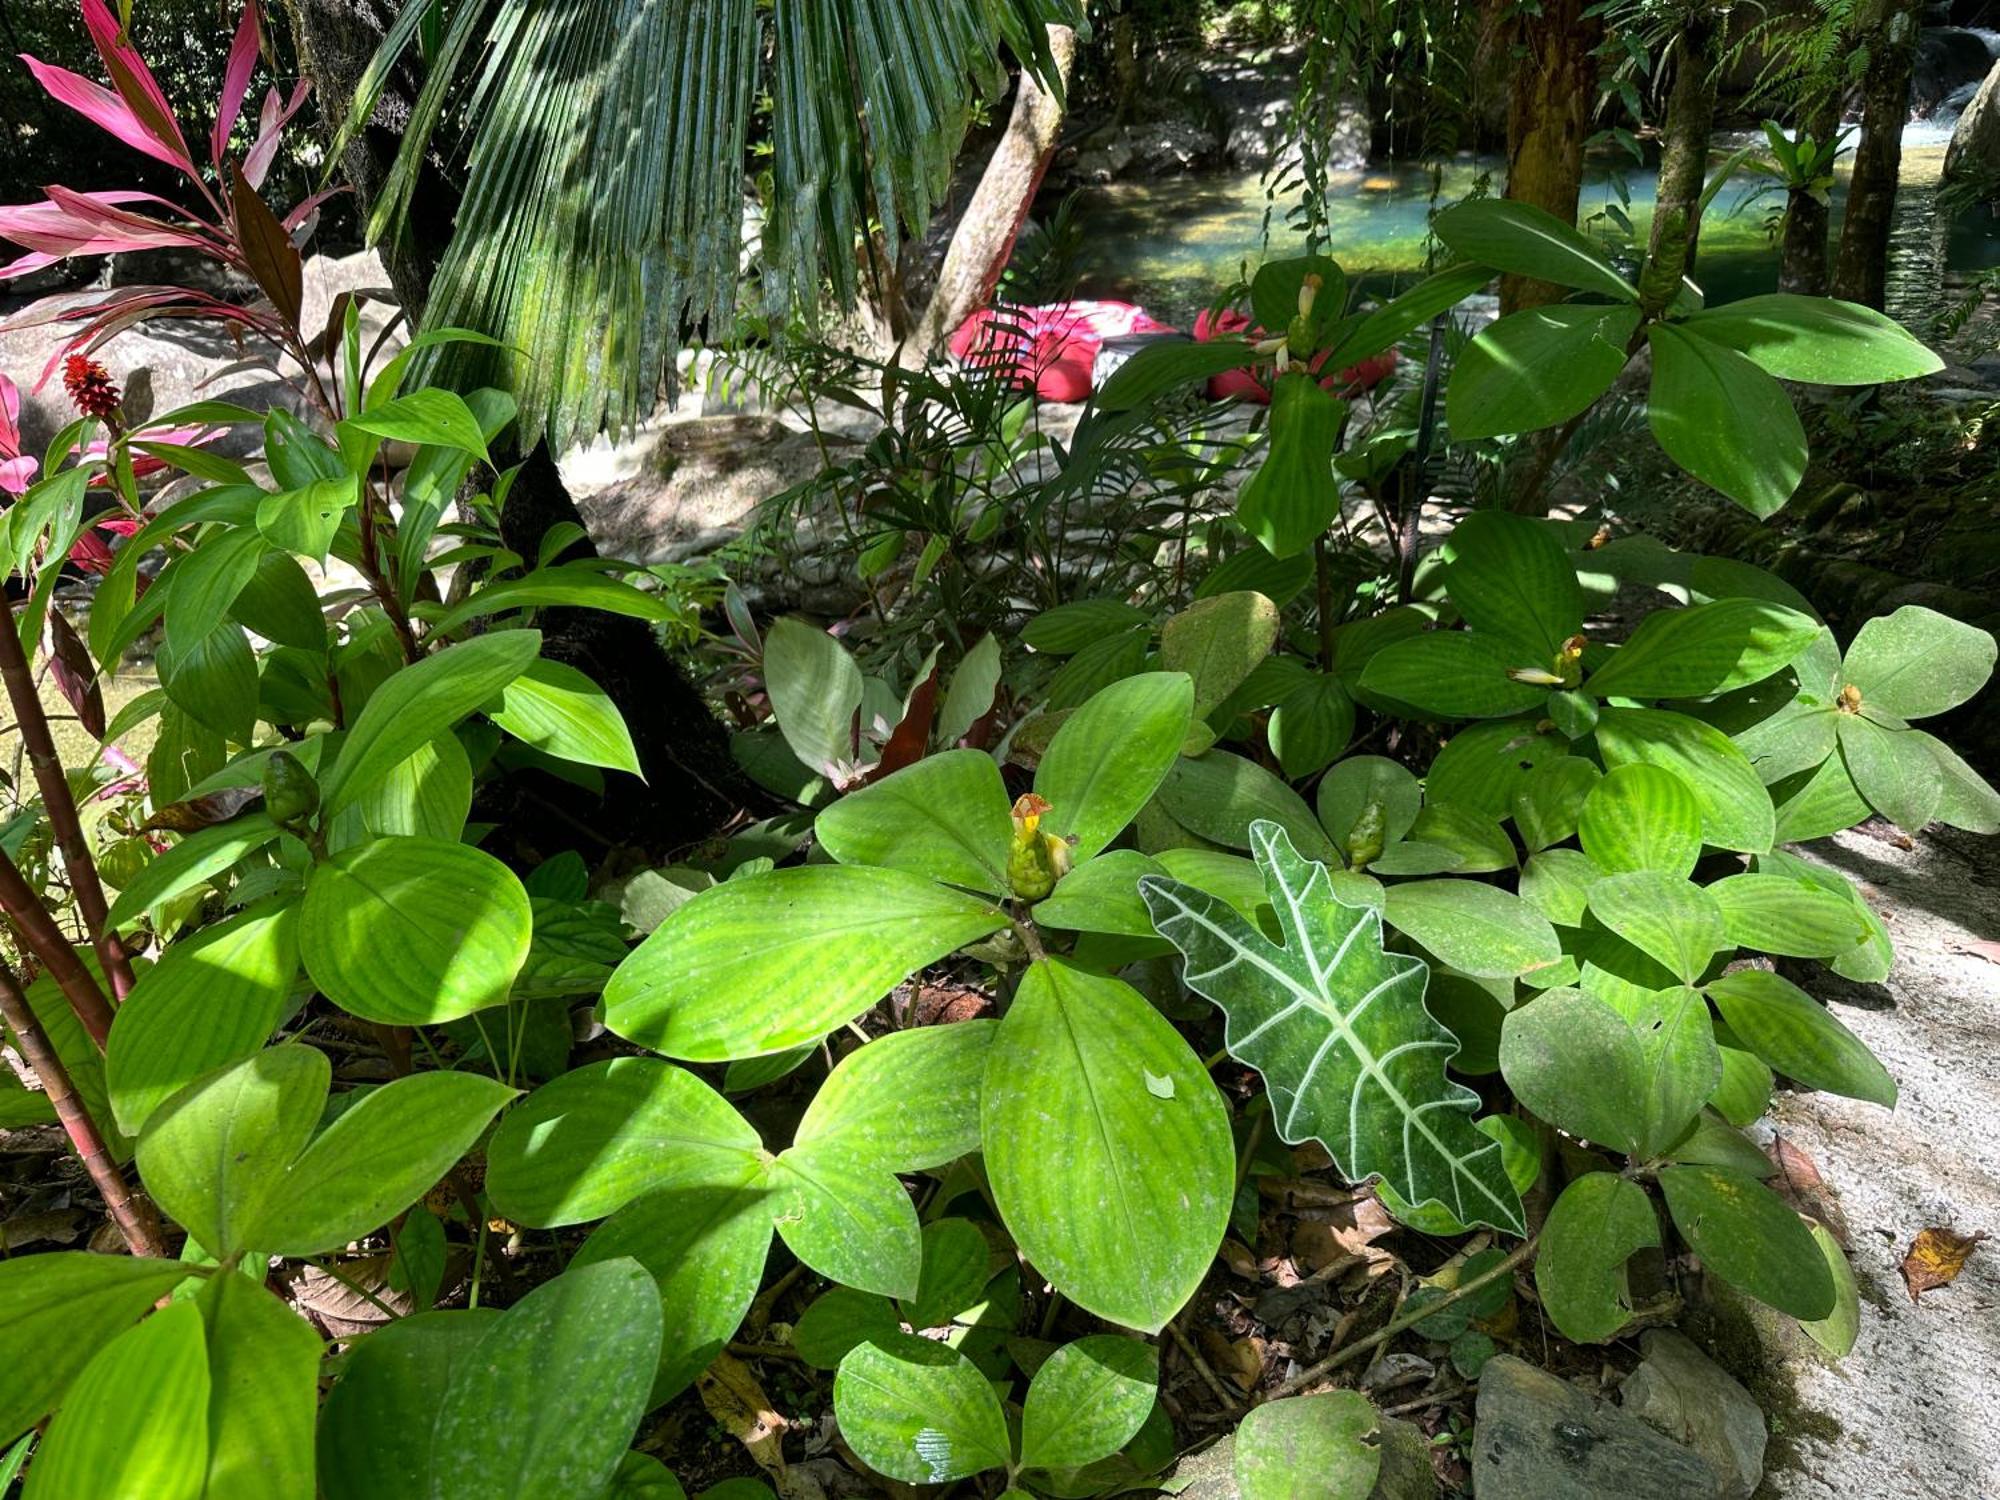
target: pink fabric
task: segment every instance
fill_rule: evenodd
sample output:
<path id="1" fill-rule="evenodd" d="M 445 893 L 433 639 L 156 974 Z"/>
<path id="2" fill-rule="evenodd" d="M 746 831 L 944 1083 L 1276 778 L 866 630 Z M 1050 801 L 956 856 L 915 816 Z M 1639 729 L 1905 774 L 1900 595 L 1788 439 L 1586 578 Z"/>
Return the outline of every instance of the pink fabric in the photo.
<path id="1" fill-rule="evenodd" d="M 976 368 L 996 369 L 1049 402 L 1080 402 L 1089 395 L 1095 359 L 1105 339 L 1150 333 L 1171 333 L 1176 331 L 1133 304 L 1112 301 L 1076 300 L 1047 306 L 976 311 L 952 336 L 948 346 L 953 356 Z"/>

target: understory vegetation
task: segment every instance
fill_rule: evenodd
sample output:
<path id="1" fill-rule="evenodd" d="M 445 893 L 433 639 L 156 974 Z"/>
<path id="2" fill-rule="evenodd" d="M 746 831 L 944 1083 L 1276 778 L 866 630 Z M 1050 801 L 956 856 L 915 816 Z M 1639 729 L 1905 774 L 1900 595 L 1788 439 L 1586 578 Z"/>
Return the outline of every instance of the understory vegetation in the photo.
<path id="1" fill-rule="evenodd" d="M 1904 415 L 1973 311 L 1913 330 L 1882 311 L 1881 276 L 1819 230 L 1815 283 L 1717 301 L 1701 291 L 1700 234 L 1723 185 L 1761 170 L 1787 195 L 1784 237 L 1833 181 L 1821 76 L 1778 69 L 1769 138 L 1713 154 L 1714 76 L 1736 54 L 1695 5 L 1592 6 L 1584 123 L 1665 149 L 1650 230 L 1576 224 L 1576 198 L 1489 183 L 1428 213 L 1425 273 L 1384 279 L 1324 233 L 1325 141 L 1346 68 L 1373 69 L 1381 138 L 1406 145 L 1428 88 L 1468 135 L 1476 15 L 1433 5 L 1072 8 L 1067 0 L 295 3 L 280 35 L 246 4 L 212 66 L 149 67 L 146 0 L 59 5 L 71 63 L 27 62 L 52 111 L 147 165 L 144 192 L 109 174 L 0 211 L 14 276 L 166 251 L 238 287 L 167 274 L 32 305 L 58 336 L 46 368 L 0 370 L 0 670 L 17 747 L 0 841 L 0 1206 L 87 1208 L 68 1238 L 0 1247 L 0 1492 L 38 1500 L 622 1500 L 889 1493 L 1087 1497 L 1171 1488 L 1177 1461 L 1227 1432 L 1244 1498 L 1431 1494 L 1469 1478 L 1468 1392 L 1503 1353 L 1560 1366 L 1678 1317 L 1708 1281 L 1789 1320 L 1833 1359 L 1854 1347 L 1863 1301 L 1836 1229 L 1788 1189 L 1758 1132 L 1778 1090 L 1819 1090 L 1894 1109 L 1898 1082 L 1799 976 L 1882 982 L 1897 962 L 1889 926 L 1853 880 L 1796 847 L 1866 824 L 2000 833 L 2000 797 L 1950 733 L 1994 671 L 1993 635 L 1922 602 L 1836 623 L 1762 543 L 1685 549 L 1673 513 L 1697 493 L 1758 539 L 1856 467 L 1932 453 L 1967 496 L 1993 479 L 1991 405 Z M 1136 25 L 1149 37 L 1305 40 L 1290 177 L 1307 253 L 1245 255 L 1200 337 L 1140 340 L 1060 417 L 1016 367 L 911 348 L 918 253 L 968 129 L 998 137 L 1010 93 L 1097 89 L 1113 122 L 1139 115 Z M 551 458 L 647 419 L 682 380 L 789 412 L 825 459 L 720 554 L 643 563 L 599 553 Z M 216 330 L 284 396 L 135 411 L 108 366 L 135 329 Z M 1347 1287 L 1336 1317 L 1278 1351 L 1225 1279 L 1288 1252 L 1273 1225 L 1297 1211 L 1334 1246 L 1289 1283 Z M 324 210 L 380 239 L 394 288 L 339 292 L 308 321 L 306 256 Z M 1045 208 L 1005 283 L 993 264 L 1003 338 L 1081 235 Z M 806 544 L 864 601 L 837 619 L 768 605 Z M 1412 1479 L 1373 1363 L 1418 1355 L 1431 1384 Z M 1508 20 L 1523 71 L 1563 6 Z M 1531 132 L 1513 131 L 1515 183 L 1550 185 Z M 833 313 L 859 305 L 890 340 L 836 339 Z M 23 400 L 60 403 L 65 425 L 30 442 Z M 393 295 L 404 311 L 394 340 L 364 324 Z"/>

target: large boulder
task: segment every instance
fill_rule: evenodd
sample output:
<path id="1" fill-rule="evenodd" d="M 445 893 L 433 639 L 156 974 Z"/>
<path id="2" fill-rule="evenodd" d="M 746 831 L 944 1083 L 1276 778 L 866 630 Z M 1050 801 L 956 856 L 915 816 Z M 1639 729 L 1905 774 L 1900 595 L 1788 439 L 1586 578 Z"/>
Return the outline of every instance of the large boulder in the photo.
<path id="1" fill-rule="evenodd" d="M 2000 60 L 1996 60 L 1977 91 L 1958 119 L 1945 154 L 1942 177 L 1947 184 L 1962 181 L 1978 184 L 2000 182 Z"/>
<path id="2" fill-rule="evenodd" d="M 1930 117 L 1964 84 L 1977 82 L 1994 66 L 1996 59 L 1989 40 L 1990 33 L 1961 26 L 1926 27 L 1920 32 L 1912 76 L 1910 107 L 1914 117 Z"/>
<path id="3" fill-rule="evenodd" d="M 1707 1459 L 1721 1478 L 1723 1500 L 1750 1500 L 1762 1478 L 1768 1435 L 1764 1414 L 1742 1386 L 1683 1335 L 1671 1329 L 1652 1329 L 1642 1336 L 1643 1363 L 1624 1381 L 1620 1394 L 1624 1409 Z"/>
<path id="4" fill-rule="evenodd" d="M 1473 1490 L 1481 1500 L 1720 1500 L 1722 1489 L 1717 1473 L 1707 1459 L 1576 1386 L 1515 1357 L 1503 1355 L 1490 1360 L 1481 1370 L 1472 1453 Z"/>

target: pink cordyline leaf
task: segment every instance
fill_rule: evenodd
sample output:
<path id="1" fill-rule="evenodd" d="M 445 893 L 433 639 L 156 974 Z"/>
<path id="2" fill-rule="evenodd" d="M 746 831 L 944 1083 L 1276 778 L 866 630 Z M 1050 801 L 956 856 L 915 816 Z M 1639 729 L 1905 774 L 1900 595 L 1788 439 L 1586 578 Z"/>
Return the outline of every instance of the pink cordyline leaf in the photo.
<path id="1" fill-rule="evenodd" d="M 261 43 L 261 26 L 256 0 L 247 0 L 229 55 L 211 142 L 213 166 L 220 170 L 229 138 L 241 113 L 251 74 L 259 54 Z"/>
<path id="2" fill-rule="evenodd" d="M 289 99 L 282 102 L 276 89 L 268 90 L 261 109 L 258 138 L 242 164 L 243 177 L 253 189 L 260 189 L 275 157 L 283 128 L 303 105 L 310 92 L 310 81 L 301 79 L 295 87 Z"/>
<path id="3" fill-rule="evenodd" d="M 29 54 L 20 55 L 45 91 L 58 102 L 74 110 L 136 150 L 181 169 L 192 170 L 183 153 L 177 156 L 171 146 L 161 144 L 118 95 L 68 70 L 43 63 Z"/>
<path id="4" fill-rule="evenodd" d="M 200 178 L 163 90 L 132 45 L 103 0 L 81 0 L 85 24 L 117 92 L 142 128 L 158 143 L 164 159 L 180 167 L 199 184 Z"/>
<path id="5" fill-rule="evenodd" d="M 0 267 L 0 281 L 17 279 L 59 263 L 64 257 L 41 252 L 31 252 Z"/>
<path id="6" fill-rule="evenodd" d="M 30 486 L 39 467 L 38 459 L 21 454 L 19 425 L 20 395 L 15 383 L 4 374 L 0 374 L 0 491 L 10 495 L 21 495 Z"/>

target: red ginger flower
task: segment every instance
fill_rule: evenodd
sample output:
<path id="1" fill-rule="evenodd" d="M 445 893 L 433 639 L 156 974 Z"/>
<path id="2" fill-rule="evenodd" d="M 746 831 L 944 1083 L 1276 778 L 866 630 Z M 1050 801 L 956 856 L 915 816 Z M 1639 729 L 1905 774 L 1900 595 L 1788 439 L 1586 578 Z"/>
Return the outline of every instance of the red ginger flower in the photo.
<path id="1" fill-rule="evenodd" d="M 81 414 L 100 419 L 112 418 L 117 412 L 122 401 L 121 393 L 102 364 L 84 355 L 69 355 L 64 362 L 64 388 Z"/>

